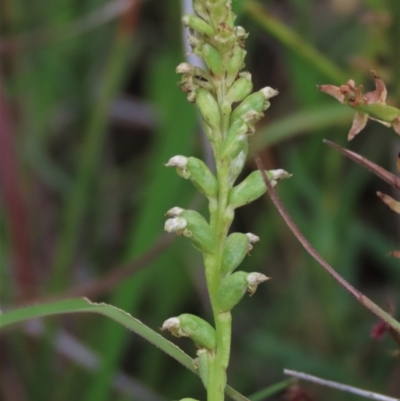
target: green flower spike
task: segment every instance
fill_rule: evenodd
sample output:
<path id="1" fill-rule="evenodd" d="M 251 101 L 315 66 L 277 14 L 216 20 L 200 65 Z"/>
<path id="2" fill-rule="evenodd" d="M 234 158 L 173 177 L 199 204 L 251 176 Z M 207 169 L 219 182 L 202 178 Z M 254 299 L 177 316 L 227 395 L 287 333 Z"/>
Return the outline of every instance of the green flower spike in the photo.
<path id="1" fill-rule="evenodd" d="M 209 323 L 197 316 L 190 314 L 183 314 L 179 316 L 167 319 L 163 324 L 161 330 L 167 330 L 171 332 L 171 334 L 177 337 L 190 337 L 197 347 L 209 350 L 214 350 L 216 345 L 215 330 Z"/>
<path id="2" fill-rule="evenodd" d="M 378 122 L 388 127 L 392 127 L 396 133 L 400 135 L 400 109 L 386 105 L 387 90 L 384 81 L 372 70 L 375 82 L 375 90 L 364 94 L 362 85 L 356 87 L 354 80 L 349 80 L 347 84 L 339 87 L 331 85 L 321 85 L 316 87 L 320 90 L 332 96 L 337 99 L 340 103 L 347 104 L 356 111 L 351 128 L 348 135 L 348 141 L 352 140 L 366 125 L 369 118 Z"/>

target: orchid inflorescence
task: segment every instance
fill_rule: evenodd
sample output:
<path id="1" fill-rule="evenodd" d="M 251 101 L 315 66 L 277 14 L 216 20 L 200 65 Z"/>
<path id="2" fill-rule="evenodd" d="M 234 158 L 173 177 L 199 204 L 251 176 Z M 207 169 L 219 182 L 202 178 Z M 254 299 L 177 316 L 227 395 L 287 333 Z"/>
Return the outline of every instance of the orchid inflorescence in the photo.
<path id="1" fill-rule="evenodd" d="M 216 167 L 215 175 L 201 159 L 179 155 L 171 158 L 165 165 L 174 168 L 182 178 L 190 180 L 197 190 L 208 199 L 209 215 L 208 220 L 197 211 L 174 207 L 166 213 L 165 230 L 188 238 L 194 247 L 203 254 L 206 279 L 214 320 L 214 327 L 198 316 L 185 314 L 167 319 L 161 328 L 179 337 L 190 337 L 198 349 L 195 365 L 207 391 L 209 401 L 223 401 L 226 382 L 226 370 L 229 362 L 231 337 L 231 311 L 248 291 L 252 296 L 258 285 L 269 279 L 263 273 L 235 271 L 259 239 L 254 233 L 229 233 L 236 209 L 261 197 L 267 189 L 260 170 L 254 171 L 238 184 L 234 185 L 245 164 L 249 147 L 249 136 L 255 132 L 255 125 L 270 105 L 269 99 L 279 93 L 270 86 L 254 92 L 250 72 L 242 72 L 245 57 L 244 42 L 248 35 L 242 26 L 234 26 L 235 16 L 231 8 L 231 0 L 193 0 L 193 8 L 196 15 L 185 15 L 182 22 L 189 28 L 189 41 L 193 53 L 205 60 L 206 70 L 184 62 L 177 67 L 177 72 L 183 76 L 180 85 L 189 102 L 196 104 L 204 123 L 204 130 L 212 148 Z M 278 169 L 265 172 L 274 187 L 280 179 L 291 177 L 286 171 Z"/>

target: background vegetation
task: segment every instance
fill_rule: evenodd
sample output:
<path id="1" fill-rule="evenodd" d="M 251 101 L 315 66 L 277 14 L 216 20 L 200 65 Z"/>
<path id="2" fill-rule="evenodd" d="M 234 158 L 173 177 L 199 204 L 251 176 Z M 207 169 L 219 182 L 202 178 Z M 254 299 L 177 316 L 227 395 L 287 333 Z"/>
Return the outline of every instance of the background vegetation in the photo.
<path id="1" fill-rule="evenodd" d="M 172 155 L 207 155 L 196 112 L 177 87 L 176 65 L 185 58 L 182 48 L 181 3 L 175 0 L 54 0 L 3 0 L 0 5 L 1 62 L 0 97 L 0 298 L 2 310 L 56 296 L 87 295 L 92 301 L 105 301 L 127 311 L 151 327 L 158 328 L 166 318 L 186 312 L 210 317 L 200 257 L 186 240 L 180 238 L 161 243 L 165 211 L 174 206 L 206 205 L 194 195 L 192 186 L 163 165 Z M 278 191 L 287 208 L 310 242 L 342 275 L 380 305 L 399 304 L 400 270 L 396 260 L 384 256 L 396 247 L 399 231 L 398 221 L 375 195 L 376 190 L 388 192 L 385 184 L 321 143 L 324 137 L 352 149 L 394 172 L 399 144 L 393 131 L 373 123 L 349 145 L 345 142 L 353 112 L 315 89 L 317 84 L 341 84 L 352 78 L 372 89 L 371 67 L 377 70 L 389 87 L 389 104 L 400 106 L 400 3 L 396 0 L 241 0 L 235 1 L 241 24 L 249 31 L 247 67 L 254 75 L 256 89 L 269 85 L 280 90 L 254 138 L 251 151 L 260 153 L 267 168 L 283 167 L 295 176 L 279 185 Z M 284 379 L 281 371 L 286 367 L 399 397 L 400 364 L 394 356 L 395 345 L 389 338 L 379 342 L 369 336 L 376 319 L 338 286 L 300 247 L 266 198 L 239 211 L 234 230 L 258 234 L 261 238 L 244 267 L 273 277 L 255 296 L 241 303 L 234 311 L 233 353 L 228 383 L 248 395 Z M 184 393 L 203 400 L 205 394 L 199 379 L 156 349 L 116 324 L 98 316 L 82 315 L 48 319 L 1 333 L 0 398 L 5 401 L 81 400 L 86 401 L 126 400 L 157 401 L 180 398 Z M 313 400 L 352 400 L 357 398 L 305 384 Z M 191 344 L 180 339 L 178 344 L 193 355 Z M 139 266 L 135 261 L 147 251 L 147 258 Z M 249 157 L 247 171 L 255 169 L 254 161 Z M 130 269 L 130 277 L 115 276 Z"/>

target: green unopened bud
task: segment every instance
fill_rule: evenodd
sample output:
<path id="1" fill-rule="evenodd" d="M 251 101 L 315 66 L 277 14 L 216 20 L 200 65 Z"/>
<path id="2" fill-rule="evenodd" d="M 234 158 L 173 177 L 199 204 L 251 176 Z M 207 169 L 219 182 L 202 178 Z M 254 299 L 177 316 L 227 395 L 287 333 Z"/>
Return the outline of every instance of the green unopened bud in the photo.
<path id="1" fill-rule="evenodd" d="M 224 248 L 222 258 L 221 269 L 221 273 L 223 277 L 233 272 L 242 262 L 249 250 L 250 243 L 249 238 L 245 234 L 239 233 L 232 233 L 227 239 Z"/>
<path id="2" fill-rule="evenodd" d="M 223 145 L 222 154 L 222 158 L 227 156 L 231 159 L 235 159 L 240 152 L 248 145 L 248 140 L 247 133 L 249 129 L 247 125 L 240 118 L 230 127 Z"/>
<path id="3" fill-rule="evenodd" d="M 260 240 L 259 237 L 251 233 L 244 234 L 242 233 L 232 233 L 227 239 L 224 247 L 222 259 L 221 270 L 221 274 L 225 276 L 231 273 L 240 265 L 244 258 L 253 248 L 252 244 L 256 243 Z"/>
<path id="4" fill-rule="evenodd" d="M 223 63 L 220 54 L 217 49 L 213 46 L 207 43 L 204 43 L 203 47 L 202 45 L 201 55 L 210 71 L 212 75 L 218 75 L 222 74 L 223 68 Z"/>
<path id="5" fill-rule="evenodd" d="M 217 304 L 220 312 L 228 312 L 241 300 L 247 289 L 251 295 L 254 293 L 258 285 L 269 278 L 260 273 L 248 273 L 240 271 L 230 275 L 223 279 L 217 293 Z"/>
<path id="6" fill-rule="evenodd" d="M 206 124 L 215 130 L 220 131 L 220 113 L 218 104 L 214 96 L 208 91 L 200 87 L 196 92 L 196 103 L 203 118 Z"/>
<path id="7" fill-rule="evenodd" d="M 242 102 L 232 113 L 231 118 L 231 123 L 234 123 L 236 119 L 241 118 L 249 111 L 253 112 L 260 113 L 266 109 L 269 105 L 269 103 L 266 99 L 265 95 L 261 91 L 257 91 L 250 95 L 244 100 Z"/>
<path id="8" fill-rule="evenodd" d="M 239 73 L 240 78 L 236 80 L 227 93 L 227 97 L 228 101 L 232 103 L 241 101 L 247 97 L 251 93 L 253 89 L 253 85 L 251 79 L 251 74 L 247 72 Z"/>
<path id="9" fill-rule="evenodd" d="M 210 350 L 214 350 L 216 346 L 215 330 L 209 323 L 197 316 L 190 314 L 182 314 L 182 315 L 168 319 L 163 324 L 161 330 L 167 330 L 171 332 L 171 334 L 177 337 L 190 337 L 197 347 Z"/>
<path id="10" fill-rule="evenodd" d="M 183 232 L 183 235 L 190 239 L 191 243 L 200 251 L 206 253 L 213 253 L 214 249 L 214 238 L 213 233 L 210 226 L 201 214 L 195 211 L 191 210 L 186 210 L 180 214 L 180 218 L 183 218 L 187 223 L 187 225 Z"/>
<path id="11" fill-rule="evenodd" d="M 252 202 L 257 199 L 264 194 L 267 190 L 267 188 L 260 171 L 256 170 L 249 175 L 246 179 L 232 189 L 230 195 L 230 207 L 237 208 Z M 277 180 L 288 178 L 292 176 L 285 171 L 280 169 L 278 170 L 265 171 L 271 181 L 271 183 L 274 187 L 277 183 Z"/>
<path id="12" fill-rule="evenodd" d="M 176 167 L 178 174 L 186 179 L 190 179 L 194 186 L 203 194 L 209 198 L 214 198 L 217 196 L 218 184 L 214 175 L 206 165 L 204 162 L 199 159 L 192 157 L 188 158 L 184 156 L 179 155 L 171 158 L 166 165 L 168 167 Z"/>
<path id="13" fill-rule="evenodd" d="M 232 185 L 234 183 L 239 175 L 242 171 L 246 162 L 249 146 L 247 141 L 245 145 L 243 148 L 237 156 L 232 161 L 229 168 L 229 181 Z"/>
<path id="14" fill-rule="evenodd" d="M 244 66 L 244 60 L 246 55 L 246 51 L 239 45 L 237 45 L 233 48 L 231 57 L 229 59 L 226 67 L 227 71 L 233 79 L 235 79 L 238 73 Z"/>
<path id="15" fill-rule="evenodd" d="M 208 386 L 208 359 L 209 353 L 204 349 L 199 349 L 196 353 L 198 357 L 196 359 L 197 369 L 204 386 L 207 388 Z"/>
<path id="16" fill-rule="evenodd" d="M 201 34 L 207 35 L 207 36 L 211 37 L 215 35 L 215 32 L 213 28 L 206 22 L 202 19 L 193 15 L 185 15 L 182 19 L 183 24 L 188 27 Z"/>
<path id="17" fill-rule="evenodd" d="M 188 162 L 186 168 L 190 175 L 190 179 L 196 188 L 208 198 L 216 198 L 218 189 L 218 184 L 215 176 L 214 175 L 202 160 L 193 157 L 189 157 Z"/>

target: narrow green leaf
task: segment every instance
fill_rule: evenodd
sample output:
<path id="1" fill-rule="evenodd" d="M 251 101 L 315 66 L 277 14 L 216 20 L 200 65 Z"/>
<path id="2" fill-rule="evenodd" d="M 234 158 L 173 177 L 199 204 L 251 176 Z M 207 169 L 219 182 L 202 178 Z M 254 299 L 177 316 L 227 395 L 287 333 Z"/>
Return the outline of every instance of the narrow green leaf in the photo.
<path id="1" fill-rule="evenodd" d="M 84 298 L 80 298 L 35 305 L 15 310 L 0 314 L 0 330 L 15 324 L 24 322 L 31 319 L 61 314 L 89 312 L 103 315 L 119 323 L 137 334 L 156 346 L 179 362 L 193 373 L 198 374 L 194 367 L 192 358 L 175 345 L 167 340 L 159 334 L 126 312 L 113 306 L 102 303 L 93 303 Z M 229 386 L 226 386 L 226 394 L 236 401 L 249 401 L 248 399 Z"/>

